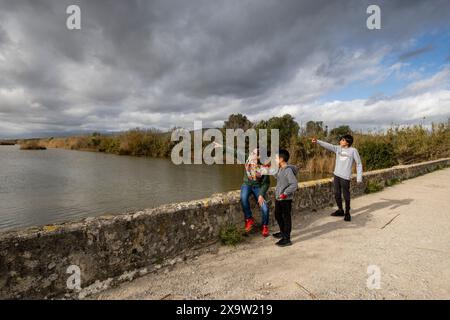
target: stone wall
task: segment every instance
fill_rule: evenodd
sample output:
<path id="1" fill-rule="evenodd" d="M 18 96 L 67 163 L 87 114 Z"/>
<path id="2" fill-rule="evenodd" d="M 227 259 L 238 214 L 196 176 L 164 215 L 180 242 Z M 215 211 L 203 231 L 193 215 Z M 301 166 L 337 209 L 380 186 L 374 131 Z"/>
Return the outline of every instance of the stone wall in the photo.
<path id="1" fill-rule="evenodd" d="M 166 205 L 129 214 L 89 218 L 79 221 L 8 232 L 0 233 L 0 298 L 36 298 L 75 297 L 76 291 L 67 288 L 68 273 L 67 268 L 72 265 L 79 266 L 81 273 L 81 287 L 97 288 L 147 273 L 158 267 L 165 261 L 175 261 L 186 255 L 195 248 L 204 247 L 213 241 L 217 241 L 220 229 L 229 224 L 242 224 L 242 213 L 239 201 L 239 190 L 226 193 L 216 194 L 210 198 L 175 204 Z M 369 181 L 383 182 L 394 178 L 402 180 L 412 178 L 450 165 L 450 158 L 364 173 L 364 184 L 352 183 L 352 196 L 362 195 Z M 300 215 L 305 212 L 333 205 L 333 195 L 331 179 L 323 179 L 299 184 L 299 188 L 293 206 L 294 215 Z M 269 192 L 269 197 L 273 197 L 273 188 Z"/>

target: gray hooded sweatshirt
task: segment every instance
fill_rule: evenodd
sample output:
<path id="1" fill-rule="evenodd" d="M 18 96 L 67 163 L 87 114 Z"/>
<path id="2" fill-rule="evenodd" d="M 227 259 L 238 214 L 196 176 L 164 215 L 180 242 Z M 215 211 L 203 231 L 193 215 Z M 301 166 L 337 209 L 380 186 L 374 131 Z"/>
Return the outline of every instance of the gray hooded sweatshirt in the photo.
<path id="1" fill-rule="evenodd" d="M 275 189 L 275 196 L 277 200 L 282 200 L 278 198 L 282 193 L 286 194 L 287 198 L 283 200 L 292 200 L 295 192 L 298 186 L 298 182 L 296 177 L 298 170 L 296 166 L 289 164 L 283 168 L 279 168 L 278 172 L 274 175 L 277 180 L 277 183 Z"/>
<path id="2" fill-rule="evenodd" d="M 357 163 L 356 164 L 357 172 L 357 182 L 362 182 L 362 173 L 363 169 L 359 153 L 356 148 L 350 147 L 344 148 L 340 146 L 330 144 L 321 140 L 317 140 L 317 143 L 321 146 L 330 151 L 336 153 L 335 166 L 334 175 L 335 175 L 346 180 L 351 180 L 353 162 Z"/>

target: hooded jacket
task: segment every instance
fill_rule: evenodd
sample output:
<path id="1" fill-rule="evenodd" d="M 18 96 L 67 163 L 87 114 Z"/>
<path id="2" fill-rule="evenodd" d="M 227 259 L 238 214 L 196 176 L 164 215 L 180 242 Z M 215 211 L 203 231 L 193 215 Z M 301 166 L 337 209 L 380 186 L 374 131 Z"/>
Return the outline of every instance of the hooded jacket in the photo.
<path id="1" fill-rule="evenodd" d="M 284 193 L 288 197 L 283 200 L 293 200 L 294 194 L 298 187 L 298 182 L 296 177 L 298 169 L 295 165 L 287 164 L 284 168 L 280 168 L 275 176 L 277 183 L 275 189 L 275 194 L 276 200 L 282 200 L 278 197 Z"/>

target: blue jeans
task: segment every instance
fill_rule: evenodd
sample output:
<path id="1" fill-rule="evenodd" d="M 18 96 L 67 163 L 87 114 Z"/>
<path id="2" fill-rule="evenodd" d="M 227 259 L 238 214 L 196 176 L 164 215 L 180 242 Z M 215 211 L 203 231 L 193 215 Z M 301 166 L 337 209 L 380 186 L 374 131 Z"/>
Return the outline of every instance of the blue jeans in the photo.
<path id="1" fill-rule="evenodd" d="M 252 211 L 251 213 L 249 198 L 252 193 L 255 198 L 257 202 L 259 194 L 260 188 L 261 187 L 255 186 L 251 186 L 243 184 L 241 187 L 241 192 L 240 197 L 242 206 L 244 213 L 245 218 L 247 219 L 252 217 Z M 269 208 L 266 202 L 265 201 L 261 208 L 262 224 L 264 225 L 268 225 L 269 223 Z"/>

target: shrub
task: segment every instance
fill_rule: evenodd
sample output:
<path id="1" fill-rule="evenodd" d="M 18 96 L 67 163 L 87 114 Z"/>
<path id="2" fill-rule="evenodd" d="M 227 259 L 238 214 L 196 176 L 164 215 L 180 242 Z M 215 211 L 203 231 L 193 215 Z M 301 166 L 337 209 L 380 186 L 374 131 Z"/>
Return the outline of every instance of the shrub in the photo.
<path id="1" fill-rule="evenodd" d="M 385 181 L 385 185 L 389 187 L 397 184 L 401 182 L 401 180 L 397 178 L 391 178 L 393 179 L 389 179 Z"/>
<path id="2" fill-rule="evenodd" d="M 291 140 L 291 138 L 297 136 L 300 128 L 298 124 L 290 114 L 286 114 L 281 117 L 273 117 L 267 120 L 268 121 L 263 120 L 256 124 L 255 129 L 259 130 L 260 129 L 268 129 L 268 144 L 270 139 L 271 134 L 270 129 L 279 129 L 279 144 L 281 148 L 289 148 Z"/>
<path id="3" fill-rule="evenodd" d="M 341 136 L 348 134 L 352 134 L 352 132 L 351 128 L 347 125 L 342 125 L 338 127 L 333 129 L 330 131 L 330 135 L 332 138 L 332 140 L 338 141 Z"/>
<path id="4" fill-rule="evenodd" d="M 98 151 L 100 152 L 113 153 L 117 154 L 119 150 L 120 144 L 120 143 L 117 138 L 105 137 L 103 137 L 98 147 Z"/>
<path id="5" fill-rule="evenodd" d="M 398 164 L 397 160 L 395 155 L 394 146 L 390 143 L 371 141 L 367 141 L 362 144 L 358 144 L 358 149 L 361 156 L 364 161 L 366 166 L 366 170 L 373 170 L 392 167 Z"/>
<path id="6" fill-rule="evenodd" d="M 329 173 L 333 172 L 335 164 L 335 160 L 334 155 L 329 154 L 327 155 L 319 156 L 315 156 L 307 161 L 305 167 L 308 172 L 316 174 L 319 173 Z"/>
<path id="7" fill-rule="evenodd" d="M 390 167 L 399 164 L 407 164 L 446 157 L 450 157 L 450 120 L 446 123 L 433 124 L 430 129 L 421 125 L 411 126 L 398 126 L 376 132 L 360 132 L 354 131 L 355 145 L 359 151 L 366 170 L 373 170 Z M 270 130 L 276 128 L 280 129 L 280 146 L 288 149 L 291 154 L 291 162 L 313 173 L 330 173 L 334 165 L 334 155 L 323 148 L 311 143 L 311 135 L 331 143 L 337 143 L 336 138 L 340 135 L 352 131 L 349 126 L 341 126 L 330 130 L 328 135 L 328 127 L 323 128 L 323 123 L 319 121 L 312 121 L 306 122 L 306 128 L 301 128 L 291 115 L 287 114 L 281 117 L 275 117 L 253 124 L 254 129 L 269 129 L 268 138 L 270 146 Z M 137 129 L 109 135 L 96 132 L 89 135 L 64 138 L 55 138 L 39 139 L 39 144 L 46 147 L 96 151 L 119 154 L 138 156 L 163 157 L 169 158 L 173 146 L 177 143 L 170 140 L 171 132 L 162 132 L 156 129 Z M 228 121 L 224 124 L 224 128 L 233 128 L 238 127 L 249 128 L 252 124 L 245 115 L 238 114 L 229 116 Z M 203 146 L 209 145 L 208 141 L 203 141 Z"/>
<path id="8" fill-rule="evenodd" d="M 220 229 L 219 236 L 219 237 L 222 244 L 235 246 L 239 243 L 243 241 L 243 232 L 237 226 L 230 224 Z"/>
<path id="9" fill-rule="evenodd" d="M 34 140 L 30 141 L 28 141 L 21 144 L 20 147 L 21 150 L 44 150 L 47 148 L 44 146 L 40 145 L 38 141 Z"/>
<path id="10" fill-rule="evenodd" d="M 419 125 L 402 128 L 395 128 L 388 131 L 388 134 L 394 143 L 396 155 L 400 163 L 407 164 L 450 156 L 450 128 L 448 124 L 440 123 L 442 124 L 433 124 L 430 130 Z"/>
<path id="11" fill-rule="evenodd" d="M 372 181 L 370 180 L 367 185 L 365 191 L 366 194 L 378 192 L 384 189 L 384 186 L 380 183 L 376 181 Z"/>

